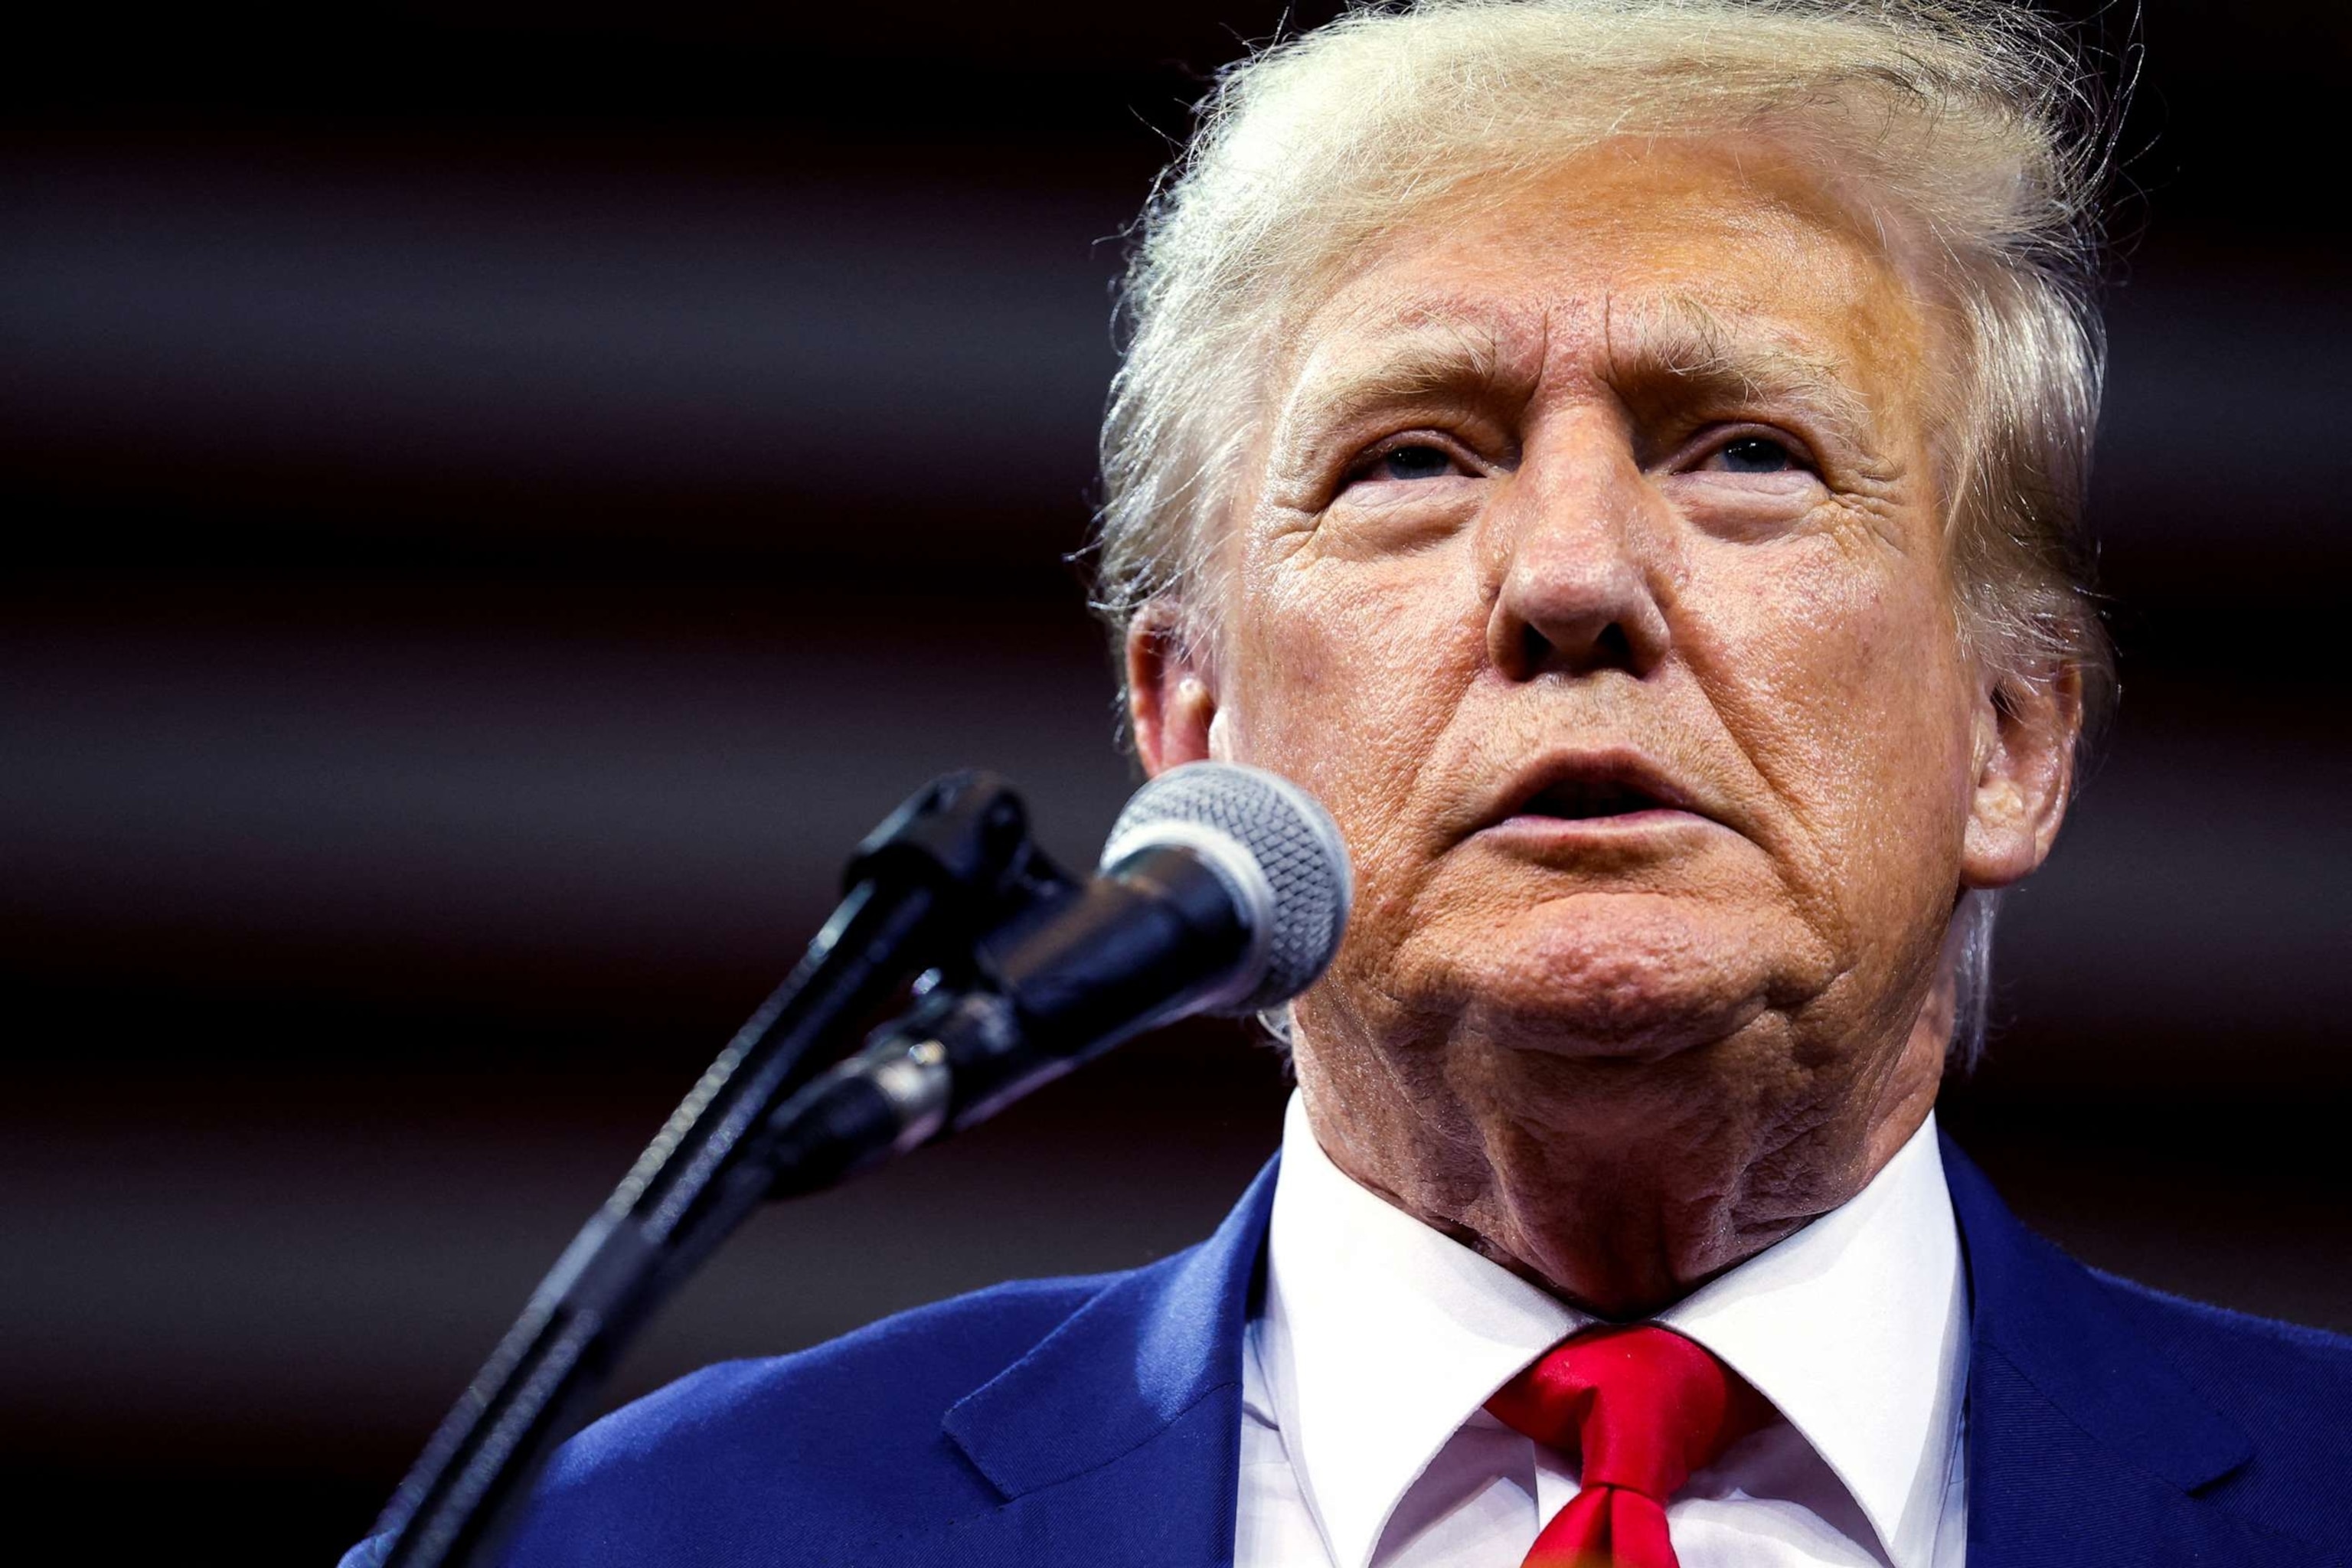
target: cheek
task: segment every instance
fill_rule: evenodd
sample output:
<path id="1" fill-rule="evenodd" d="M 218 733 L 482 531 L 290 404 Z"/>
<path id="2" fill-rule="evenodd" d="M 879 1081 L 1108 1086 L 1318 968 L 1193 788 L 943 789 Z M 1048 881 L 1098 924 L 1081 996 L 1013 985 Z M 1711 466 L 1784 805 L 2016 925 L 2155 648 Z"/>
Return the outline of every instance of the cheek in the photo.
<path id="1" fill-rule="evenodd" d="M 1809 539 L 1775 556 L 1721 545 L 1692 584 L 1692 598 L 1716 606 L 1692 639 L 1691 658 L 1743 751 L 1790 817 L 1808 876 L 1863 892 L 1874 886 L 1894 890 L 1956 867 L 1966 816 L 1973 701 L 1941 574 L 1924 572 L 1882 548 Z"/>
<path id="2" fill-rule="evenodd" d="M 1272 767 L 1310 788 L 1336 816 L 1360 861 L 1397 826 L 1396 807 L 1454 715 L 1483 656 L 1484 623 L 1475 595 L 1439 552 L 1427 557 L 1365 562 L 1324 561 L 1245 578 L 1233 628 L 1226 683 L 1228 722 L 1239 759 Z"/>

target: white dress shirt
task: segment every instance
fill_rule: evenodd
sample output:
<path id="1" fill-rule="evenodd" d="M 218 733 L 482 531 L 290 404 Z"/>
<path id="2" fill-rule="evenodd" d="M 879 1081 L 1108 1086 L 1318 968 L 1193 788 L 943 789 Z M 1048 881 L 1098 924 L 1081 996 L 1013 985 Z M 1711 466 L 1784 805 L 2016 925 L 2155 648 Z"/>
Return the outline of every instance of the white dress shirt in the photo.
<path id="1" fill-rule="evenodd" d="M 1294 1095 L 1273 1205 L 1265 1303 L 1245 1344 L 1236 1568 L 1517 1568 L 1539 1531 L 1577 1492 L 1573 1459 L 1533 1442 L 1484 1413 L 1486 1399 L 1546 1350 L 1593 1321 L 1354 1184 L 1319 1149 Z M 1666 1512 L 1683 1568 L 1876 1563 L 1897 1568 L 1961 1568 L 1965 1534 L 1962 1422 L 1968 1305 L 1958 1244 L 1931 1119 L 1856 1197 L 1660 1313 L 1654 1321 L 1705 1346 L 1759 1389 L 1784 1418 L 1740 1441 L 1674 1497 Z"/>

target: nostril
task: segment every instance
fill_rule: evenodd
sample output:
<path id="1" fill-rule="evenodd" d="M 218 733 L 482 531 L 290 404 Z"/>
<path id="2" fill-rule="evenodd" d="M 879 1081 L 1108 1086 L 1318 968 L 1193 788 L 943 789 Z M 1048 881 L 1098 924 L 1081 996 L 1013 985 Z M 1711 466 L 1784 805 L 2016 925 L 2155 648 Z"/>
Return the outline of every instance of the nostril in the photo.
<path id="1" fill-rule="evenodd" d="M 1543 669 L 1553 654 L 1553 644 L 1533 625 L 1523 626 L 1521 640 L 1521 669 L 1530 676 Z"/>
<path id="2" fill-rule="evenodd" d="M 1494 626 L 1491 632 L 1506 634 L 1491 646 L 1498 665 L 1514 679 L 1533 679 L 1549 673 L 1582 677 L 1612 670 L 1642 676 L 1650 662 L 1635 641 L 1640 622 L 1596 616 L 1580 621 L 1523 619 L 1513 614 L 1515 631 Z"/>

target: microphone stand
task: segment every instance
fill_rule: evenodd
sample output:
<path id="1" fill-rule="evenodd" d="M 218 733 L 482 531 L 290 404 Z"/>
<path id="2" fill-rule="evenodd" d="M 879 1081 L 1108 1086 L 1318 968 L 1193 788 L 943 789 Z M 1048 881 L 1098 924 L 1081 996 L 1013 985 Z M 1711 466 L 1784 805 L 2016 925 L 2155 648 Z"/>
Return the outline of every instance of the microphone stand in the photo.
<path id="1" fill-rule="evenodd" d="M 1025 811 L 1007 784 L 989 773 L 944 776 L 908 801 L 861 844 L 845 873 L 845 896 L 782 985 L 754 1013 L 677 1108 L 615 1192 L 560 1258 L 405 1478 L 379 1522 L 375 1542 L 383 1568 L 477 1568 L 495 1561 L 546 1458 L 580 1424 L 625 1346 L 660 1302 L 770 1194 L 775 1177 L 770 1121 L 782 1103 L 847 1050 L 855 1028 L 915 973 L 960 962 L 977 938 L 1038 897 L 1045 885 L 1067 885 L 1030 843 Z"/>

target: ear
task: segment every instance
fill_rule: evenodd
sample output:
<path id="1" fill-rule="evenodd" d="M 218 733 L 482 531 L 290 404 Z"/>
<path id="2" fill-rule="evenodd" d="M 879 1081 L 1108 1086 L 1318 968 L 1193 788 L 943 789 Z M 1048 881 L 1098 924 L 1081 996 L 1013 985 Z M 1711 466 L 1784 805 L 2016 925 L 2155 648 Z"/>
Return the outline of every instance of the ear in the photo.
<path id="1" fill-rule="evenodd" d="M 1145 605 L 1129 623 L 1125 645 L 1129 713 L 1139 761 L 1148 775 L 1210 757 L 1217 702 L 1210 673 L 1175 606 L 1158 600 Z"/>
<path id="2" fill-rule="evenodd" d="M 1977 720 L 1975 784 L 1961 859 L 1961 884 L 1970 889 L 1997 889 L 2019 881 L 2041 866 L 2053 845 L 2072 792 L 2075 748 L 2083 724 L 2082 686 L 2078 670 L 2065 664 L 2024 677 L 2000 677 L 1990 683 Z"/>

